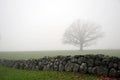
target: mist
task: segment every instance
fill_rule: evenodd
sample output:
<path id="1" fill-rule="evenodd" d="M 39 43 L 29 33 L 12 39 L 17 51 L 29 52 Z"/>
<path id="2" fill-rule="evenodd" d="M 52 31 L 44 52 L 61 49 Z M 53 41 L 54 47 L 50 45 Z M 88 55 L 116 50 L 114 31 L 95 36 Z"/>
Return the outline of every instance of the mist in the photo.
<path id="1" fill-rule="evenodd" d="M 104 37 L 98 40 L 96 44 L 84 49 L 120 49 L 120 1 L 118 0 L 0 0 L 0 51 L 29 51 L 50 50 L 69 50 L 80 49 L 71 45 L 66 45 L 62 43 L 62 41 L 63 35 L 67 27 L 68 28 L 71 24 L 71 23 L 78 19 L 86 20 L 102 26 L 102 30 L 104 33 Z"/>

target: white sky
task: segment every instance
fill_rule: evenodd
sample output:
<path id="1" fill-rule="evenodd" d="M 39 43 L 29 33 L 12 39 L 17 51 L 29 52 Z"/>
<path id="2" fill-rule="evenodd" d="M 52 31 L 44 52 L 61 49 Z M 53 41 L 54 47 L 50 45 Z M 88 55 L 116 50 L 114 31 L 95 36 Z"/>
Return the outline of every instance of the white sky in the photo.
<path id="1" fill-rule="evenodd" d="M 104 37 L 99 40 L 96 44 L 88 48 L 91 49 L 120 49 L 120 0 L 0 0 L 0 51 L 6 51 L 35 50 L 63 50 L 76 49 L 80 49 L 70 45 L 64 45 L 62 42 L 62 37 L 64 33 L 66 28 L 70 26 L 71 23 L 77 19 L 82 19 L 86 20 L 91 21 L 102 26 L 102 29 L 105 35 Z"/>

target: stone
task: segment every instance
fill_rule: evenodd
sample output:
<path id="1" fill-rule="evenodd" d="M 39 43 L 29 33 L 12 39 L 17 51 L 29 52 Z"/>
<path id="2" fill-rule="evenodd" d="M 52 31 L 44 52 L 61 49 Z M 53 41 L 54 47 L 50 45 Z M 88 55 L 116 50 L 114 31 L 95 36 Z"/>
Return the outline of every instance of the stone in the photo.
<path id="1" fill-rule="evenodd" d="M 113 68 L 114 63 L 112 62 L 110 62 L 108 66 L 109 69 Z"/>
<path id="2" fill-rule="evenodd" d="M 109 73 L 109 77 L 116 77 L 117 73 L 117 71 L 113 68 L 111 69 L 110 69 Z"/>
<path id="3" fill-rule="evenodd" d="M 118 70 L 117 73 L 116 77 L 119 78 L 120 76 L 120 70 Z"/>
<path id="4" fill-rule="evenodd" d="M 99 66 L 101 67 L 97 67 L 97 75 L 102 76 L 106 76 L 104 77 L 108 76 L 108 69 L 105 67 Z"/>
<path id="5" fill-rule="evenodd" d="M 64 71 L 65 70 L 65 66 L 62 64 L 60 64 L 59 67 L 59 71 Z"/>
<path id="6" fill-rule="evenodd" d="M 87 62 L 87 66 L 89 67 L 93 67 L 94 65 L 94 60 L 92 59 L 88 59 Z"/>
<path id="7" fill-rule="evenodd" d="M 92 67 L 88 67 L 88 73 L 91 74 L 92 74 Z"/>
<path id="8" fill-rule="evenodd" d="M 79 70 L 79 65 L 75 63 L 73 65 L 73 72 L 78 72 Z"/>
<path id="9" fill-rule="evenodd" d="M 97 67 L 98 66 L 92 68 L 92 74 L 96 75 L 97 73 Z"/>
<path id="10" fill-rule="evenodd" d="M 57 71 L 59 70 L 59 66 L 54 64 L 54 70 Z"/>
<path id="11" fill-rule="evenodd" d="M 81 65 L 84 61 L 84 57 L 79 57 L 78 60 L 78 64 L 80 64 Z"/>
<path id="12" fill-rule="evenodd" d="M 104 66 L 108 66 L 108 65 L 110 61 L 109 57 L 107 57 L 103 59 L 102 62 L 103 67 Z"/>
<path id="13" fill-rule="evenodd" d="M 78 59 L 73 57 L 71 60 L 72 63 L 78 63 Z"/>
<path id="14" fill-rule="evenodd" d="M 102 62 L 98 59 L 95 60 L 95 65 L 98 66 L 100 66 Z"/>
<path id="15" fill-rule="evenodd" d="M 65 71 L 70 72 L 74 71 L 73 70 L 74 64 L 72 63 L 67 63 L 65 66 Z"/>
<path id="16" fill-rule="evenodd" d="M 118 64 L 116 63 L 114 63 L 113 66 L 116 70 L 118 66 Z"/>
<path id="17" fill-rule="evenodd" d="M 83 73 L 87 73 L 87 64 L 86 63 L 82 63 L 80 66 L 79 72 Z"/>

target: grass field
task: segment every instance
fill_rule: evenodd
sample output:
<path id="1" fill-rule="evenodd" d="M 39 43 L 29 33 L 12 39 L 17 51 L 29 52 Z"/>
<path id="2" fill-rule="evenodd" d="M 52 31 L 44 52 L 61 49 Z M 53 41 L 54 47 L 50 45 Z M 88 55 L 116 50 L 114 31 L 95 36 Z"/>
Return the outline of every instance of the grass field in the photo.
<path id="1" fill-rule="evenodd" d="M 17 52 L 19 51 L 9 52 L 0 52 L 0 59 L 27 59 L 36 58 L 34 59 L 40 58 L 46 56 L 51 56 L 64 55 L 62 56 L 69 55 L 73 55 L 71 56 L 75 55 L 79 55 L 90 54 L 102 54 L 111 56 L 115 56 L 120 57 L 120 50 L 87 50 L 83 51 L 73 50 L 58 50 L 56 51 L 21 51 Z"/>
<path id="2" fill-rule="evenodd" d="M 78 73 L 68 72 L 64 72 L 48 71 L 32 71 L 20 70 L 6 67 L 0 66 L 0 80 L 101 80 L 97 78 L 99 77 L 93 76 L 80 74 Z M 93 54 L 102 54 L 111 56 L 115 56 L 120 57 L 120 50 L 87 50 L 83 51 L 73 50 L 63 50 L 59 51 L 25 51 L 17 52 L 19 51 L 13 52 L 0 52 L 0 59 L 29 59 L 33 58 L 35 59 L 40 58 L 45 56 L 49 56 L 53 57 L 51 56 L 64 55 L 62 56 L 69 55 L 78 55 Z"/>
<path id="3" fill-rule="evenodd" d="M 31 71 L 21 70 L 10 68 L 0 66 L 0 80 L 98 80 L 97 77 L 88 75 L 82 75 L 81 73 L 81 75 L 77 73 L 67 72 L 63 72 L 49 71 Z"/>

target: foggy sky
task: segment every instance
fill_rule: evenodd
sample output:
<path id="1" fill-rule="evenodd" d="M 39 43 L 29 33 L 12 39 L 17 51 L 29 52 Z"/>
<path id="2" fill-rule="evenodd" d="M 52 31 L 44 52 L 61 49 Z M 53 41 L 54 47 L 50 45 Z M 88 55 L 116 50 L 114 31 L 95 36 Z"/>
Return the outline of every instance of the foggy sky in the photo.
<path id="1" fill-rule="evenodd" d="M 86 48 L 87 49 L 120 49 L 120 1 L 118 0 L 0 0 L 0 51 L 10 51 L 39 50 L 61 50 L 78 49 L 80 49 L 71 45 L 64 45 L 62 42 L 62 38 L 66 28 L 70 26 L 72 22 L 78 19 L 81 19 L 93 22 L 102 26 L 102 30 L 104 33 L 104 37 L 99 40 L 98 40 L 96 44 L 90 47 Z"/>

